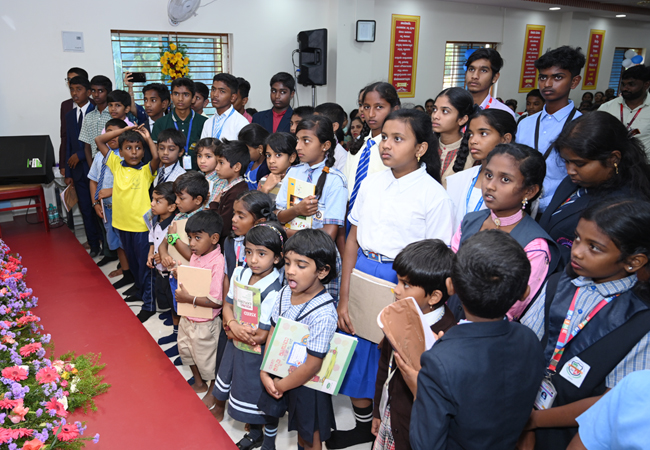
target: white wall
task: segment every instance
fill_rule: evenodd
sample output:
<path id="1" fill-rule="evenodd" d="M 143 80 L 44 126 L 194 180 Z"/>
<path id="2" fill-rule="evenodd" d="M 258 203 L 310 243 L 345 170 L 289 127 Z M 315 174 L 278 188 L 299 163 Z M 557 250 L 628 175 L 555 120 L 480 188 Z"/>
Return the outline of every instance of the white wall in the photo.
<path id="1" fill-rule="evenodd" d="M 7 50 L 0 77 L 0 135 L 50 134 L 56 149 L 59 142 L 59 103 L 69 96 L 63 80 L 69 67 L 81 66 L 92 75 L 101 73 L 113 78 L 110 29 L 166 31 L 219 32 L 232 34 L 232 68 L 235 75 L 244 77 L 252 83 L 250 105 L 259 109 L 269 108 L 268 81 L 278 71 L 292 72 L 291 51 L 297 47 L 296 34 L 302 30 L 325 27 L 329 30 L 329 49 L 328 86 L 317 88 L 318 101 L 336 101 L 349 111 L 355 107 L 358 90 L 369 82 L 388 79 L 391 14 L 421 15 L 416 92 L 415 99 L 404 100 L 422 103 L 442 89 L 444 43 L 449 40 L 499 42 L 505 64 L 498 87 L 498 96 L 518 99 L 522 110 L 525 94 L 517 94 L 526 23 L 546 25 L 544 49 L 566 44 L 586 48 L 590 28 L 607 30 L 597 89 L 604 90 L 608 84 L 614 47 L 649 47 L 650 23 L 592 18 L 588 14 L 537 12 L 455 2 L 420 0 L 221 0 L 198 10 L 197 16 L 175 28 L 169 25 L 166 13 L 167 0 L 114 0 L 110 2 L 61 0 L 53 1 L 22 0 L 14 2 L 3 1 L 0 11 L 0 40 Z M 375 43 L 358 43 L 354 41 L 355 25 L 358 19 L 377 20 L 377 37 Z M 62 52 L 61 31 L 80 31 L 84 33 L 85 53 Z M 300 104 L 311 104 L 311 90 L 299 86 Z M 576 90 L 571 98 L 578 101 L 583 93 Z"/>

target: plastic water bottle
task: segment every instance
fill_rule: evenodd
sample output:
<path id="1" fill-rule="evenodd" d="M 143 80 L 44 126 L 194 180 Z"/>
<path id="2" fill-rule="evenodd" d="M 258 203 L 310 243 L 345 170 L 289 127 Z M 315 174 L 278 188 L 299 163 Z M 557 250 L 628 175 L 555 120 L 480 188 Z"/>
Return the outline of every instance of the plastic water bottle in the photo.
<path id="1" fill-rule="evenodd" d="M 60 218 L 58 210 L 54 205 L 53 207 L 53 213 L 54 223 L 57 224 L 60 222 Z"/>
<path id="2" fill-rule="evenodd" d="M 50 203 L 47 210 L 48 212 L 48 220 L 50 224 L 53 224 L 54 222 L 54 206 L 51 204 Z"/>

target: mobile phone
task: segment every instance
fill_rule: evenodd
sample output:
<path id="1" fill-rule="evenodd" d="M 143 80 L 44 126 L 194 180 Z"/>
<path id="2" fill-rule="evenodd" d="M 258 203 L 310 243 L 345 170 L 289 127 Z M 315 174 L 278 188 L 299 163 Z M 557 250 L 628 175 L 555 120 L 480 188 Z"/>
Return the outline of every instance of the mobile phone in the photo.
<path id="1" fill-rule="evenodd" d="M 131 81 L 134 82 L 145 82 L 147 81 L 145 72 L 131 72 L 132 78 L 131 76 Z"/>

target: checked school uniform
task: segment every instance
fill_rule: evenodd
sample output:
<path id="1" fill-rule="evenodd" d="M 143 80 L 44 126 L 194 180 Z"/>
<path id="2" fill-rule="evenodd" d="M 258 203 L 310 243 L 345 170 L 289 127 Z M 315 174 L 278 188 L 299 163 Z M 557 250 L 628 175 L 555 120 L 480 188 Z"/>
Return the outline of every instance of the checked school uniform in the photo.
<path id="1" fill-rule="evenodd" d="M 324 225 L 333 224 L 339 226 L 344 226 L 348 198 L 347 183 L 345 175 L 331 167 L 318 202 L 318 212 L 312 216 L 312 229 L 321 229 Z M 316 185 L 325 165 L 325 160 L 319 163 L 311 166 L 305 163 L 290 167 L 281 184 L 280 190 L 276 199 L 276 209 L 281 210 L 287 209 L 287 198 L 289 177 Z M 325 286 L 328 293 L 338 302 L 340 288 L 341 258 L 337 249 L 337 277 Z"/>
<path id="2" fill-rule="evenodd" d="M 223 360 L 215 383 L 215 389 L 219 394 L 216 398 L 223 401 L 228 400 L 228 414 L 234 419 L 241 422 L 253 424 L 266 424 L 264 413 L 258 408 L 257 403 L 264 389 L 259 375 L 266 346 L 261 345 L 261 354 L 256 354 L 241 350 L 235 347 L 234 340 L 228 340 Z M 278 270 L 274 268 L 272 272 L 252 286 L 260 289 L 262 302 L 259 314 L 259 329 L 268 331 L 271 327 L 270 319 L 278 293 L 282 287 Z M 249 285 L 253 273 L 250 268 L 236 267 L 226 300 L 229 304 L 233 304 L 235 292 L 235 280 L 242 284 Z M 231 377 L 232 381 L 230 385 L 226 385 L 221 378 L 221 373 Z"/>
<path id="3" fill-rule="evenodd" d="M 264 389 L 258 405 L 262 411 L 271 416 L 282 417 L 287 409 L 289 414 L 288 431 L 298 430 L 298 435 L 308 442 L 312 442 L 314 431 L 319 431 L 321 441 L 326 441 L 331 436 L 331 430 L 336 428 L 331 395 L 303 386 L 287 391 L 279 401 L 270 396 Z M 286 285 L 279 293 L 271 318 L 271 325 L 275 327 L 279 318 L 283 317 L 309 326 L 309 336 L 306 341 L 307 354 L 323 359 L 329 351 L 331 341 L 336 330 L 338 317 L 334 300 L 324 289 L 318 294 L 306 303 L 295 305 L 291 304 L 292 290 Z"/>

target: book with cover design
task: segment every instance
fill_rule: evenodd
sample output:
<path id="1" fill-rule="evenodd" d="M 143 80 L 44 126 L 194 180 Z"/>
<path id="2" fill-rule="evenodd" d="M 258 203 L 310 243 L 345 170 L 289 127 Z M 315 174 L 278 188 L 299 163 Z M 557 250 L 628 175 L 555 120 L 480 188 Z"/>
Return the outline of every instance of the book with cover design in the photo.
<path id="1" fill-rule="evenodd" d="M 312 195 L 315 195 L 315 185 L 304 181 L 293 178 L 288 178 L 287 201 L 287 210 L 301 202 L 305 198 Z M 312 216 L 298 216 L 286 224 L 286 228 L 294 230 L 300 230 L 312 227 Z"/>
<path id="2" fill-rule="evenodd" d="M 280 317 L 276 325 L 269 345 L 266 351 L 262 365 L 261 370 L 280 377 L 287 376 L 307 360 L 307 351 L 306 342 L 309 336 L 309 330 L 307 325 Z M 321 368 L 317 374 L 305 384 L 306 387 L 334 395 L 338 394 L 340 388 L 357 344 L 357 339 L 351 336 L 335 333 L 331 341 L 329 350 L 323 361 Z"/>
<path id="3" fill-rule="evenodd" d="M 247 285 L 241 283 L 235 280 L 234 289 L 233 308 L 234 316 L 239 324 L 250 327 L 254 330 L 259 329 L 259 322 L 261 307 L 261 294 L 260 289 Z M 233 339 L 234 346 L 243 351 L 257 354 L 261 354 L 261 345 L 252 346 L 237 340 Z"/>
<path id="4" fill-rule="evenodd" d="M 212 270 L 182 265 L 177 268 L 178 282 L 182 284 L 192 296 L 201 297 L 206 297 L 209 295 L 212 276 Z M 177 312 L 179 316 L 193 317 L 201 319 L 213 319 L 213 308 L 198 306 L 194 307 L 191 303 L 177 303 Z"/>

